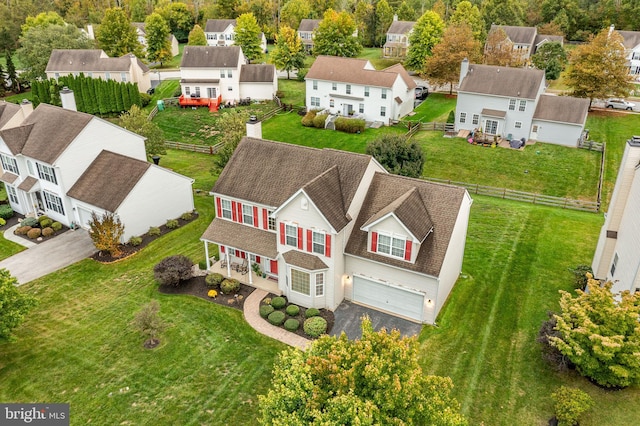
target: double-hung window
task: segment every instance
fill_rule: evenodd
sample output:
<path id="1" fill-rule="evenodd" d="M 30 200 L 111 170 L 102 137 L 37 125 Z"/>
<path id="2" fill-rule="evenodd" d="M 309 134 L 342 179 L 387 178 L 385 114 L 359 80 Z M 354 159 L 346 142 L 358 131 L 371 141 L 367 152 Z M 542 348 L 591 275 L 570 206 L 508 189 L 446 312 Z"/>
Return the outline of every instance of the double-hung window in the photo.
<path id="1" fill-rule="evenodd" d="M 364 103 L 360 103 L 359 106 L 359 113 L 362 114 L 364 113 Z"/>
<path id="2" fill-rule="evenodd" d="M 14 174 L 19 175 L 19 171 L 16 159 L 12 157 L 10 157 L 4 154 L 0 154 L 0 160 L 2 164 L 2 168 L 7 172 L 13 173 Z"/>
<path id="3" fill-rule="evenodd" d="M 48 166 L 38 163 L 36 163 L 37 165 L 38 174 L 40 179 L 43 179 L 55 184 L 57 184 L 57 181 L 54 169 Z"/>
<path id="4" fill-rule="evenodd" d="M 474 125 L 478 125 L 479 123 L 479 115 L 477 114 L 473 114 L 472 119 L 472 124 Z"/>
<path id="5" fill-rule="evenodd" d="M 121 82 L 127 82 L 127 73 L 125 72 L 121 72 L 120 74 L 121 80 Z"/>
<path id="6" fill-rule="evenodd" d="M 44 199 L 47 209 L 54 211 L 64 216 L 64 210 L 61 198 L 54 194 L 47 191 L 43 191 Z"/>
<path id="7" fill-rule="evenodd" d="M 225 71 L 226 70 L 222 69 L 220 71 L 220 78 L 225 78 Z"/>
<path id="8" fill-rule="evenodd" d="M 381 93 L 381 97 L 382 99 L 386 99 L 387 97 L 387 89 L 382 89 Z"/>
<path id="9" fill-rule="evenodd" d="M 365 86 L 364 91 L 364 95 L 365 97 L 369 97 L 370 93 L 370 89 L 369 86 Z"/>
<path id="10" fill-rule="evenodd" d="M 515 110 L 516 104 L 516 99 L 510 99 L 509 104 L 509 110 Z"/>
<path id="11" fill-rule="evenodd" d="M 244 205 L 243 203 L 242 207 L 243 213 L 243 223 L 253 225 L 254 222 L 253 217 L 253 206 L 249 205 Z"/>
<path id="12" fill-rule="evenodd" d="M 520 100 L 519 105 L 519 110 L 520 112 L 524 112 L 526 109 L 526 100 Z"/>
<path id="13" fill-rule="evenodd" d="M 324 294 L 324 273 L 320 272 L 315 274 L 315 296 L 323 296 Z"/>
<path id="14" fill-rule="evenodd" d="M 312 251 L 315 253 L 323 255 L 325 254 L 325 234 L 323 233 L 314 231 L 312 235 Z"/>
<path id="15" fill-rule="evenodd" d="M 380 116 L 384 117 L 385 115 L 386 117 L 386 108 L 385 106 L 381 106 L 380 112 Z"/>
<path id="16" fill-rule="evenodd" d="M 332 90 L 336 91 L 337 89 L 337 83 L 333 82 L 332 85 Z"/>
<path id="17" fill-rule="evenodd" d="M 466 112 L 462 112 L 461 111 L 460 116 L 459 122 L 461 123 L 465 123 L 466 121 L 466 114 L 467 116 Z"/>
<path id="18" fill-rule="evenodd" d="M 377 247 L 377 252 L 404 259 L 405 251 L 405 247 L 406 241 L 405 239 L 383 234 L 378 234 Z"/>
<path id="19" fill-rule="evenodd" d="M 15 204 L 18 204 L 18 200 L 16 191 L 14 187 L 9 185 L 5 185 L 5 186 L 9 200 Z"/>
<path id="20" fill-rule="evenodd" d="M 220 213 L 223 218 L 231 220 L 233 215 L 232 214 L 232 209 L 231 200 L 221 199 L 221 211 Z"/>
<path id="21" fill-rule="evenodd" d="M 297 247 L 298 245 L 298 230 L 297 226 L 286 224 L 285 225 L 285 239 L 286 245 Z"/>
<path id="22" fill-rule="evenodd" d="M 514 127 L 519 129 L 522 128 L 522 122 L 518 121 L 517 121 L 514 123 Z"/>
<path id="23" fill-rule="evenodd" d="M 318 88 L 318 82 L 317 80 L 313 80 L 312 83 L 313 90 L 317 90 Z"/>
<path id="24" fill-rule="evenodd" d="M 310 99 L 311 103 L 311 106 L 315 106 L 319 107 L 320 105 L 320 98 L 318 97 L 313 97 L 313 95 Z"/>
<path id="25" fill-rule="evenodd" d="M 346 94 L 351 94 L 351 86 L 352 85 L 348 84 L 346 86 Z"/>

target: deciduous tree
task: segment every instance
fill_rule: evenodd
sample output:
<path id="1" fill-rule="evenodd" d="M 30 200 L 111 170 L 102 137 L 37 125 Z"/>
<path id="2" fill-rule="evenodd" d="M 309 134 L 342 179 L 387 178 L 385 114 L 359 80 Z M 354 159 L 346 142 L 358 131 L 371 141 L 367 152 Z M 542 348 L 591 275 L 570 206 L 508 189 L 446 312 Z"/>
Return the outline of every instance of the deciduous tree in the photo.
<path id="1" fill-rule="evenodd" d="M 170 30 L 168 24 L 161 15 L 157 13 L 153 13 L 146 18 L 145 23 L 145 28 L 147 44 L 146 49 L 147 58 L 149 62 L 158 62 L 162 63 L 171 59 L 172 57 L 170 35 Z"/>
<path id="2" fill-rule="evenodd" d="M 157 346 L 159 342 L 158 336 L 167 328 L 167 323 L 162 320 L 159 315 L 160 305 L 157 300 L 153 300 L 146 305 L 145 304 L 141 310 L 137 312 L 132 322 L 132 326 L 146 339 L 144 345 L 145 347 L 150 348 Z"/>
<path id="3" fill-rule="evenodd" d="M 165 19 L 169 26 L 172 34 L 176 37 L 178 41 L 183 42 L 187 41 L 188 35 L 194 24 L 194 17 L 190 9 L 185 3 L 179 2 L 171 2 L 155 10 Z"/>
<path id="4" fill-rule="evenodd" d="M 484 42 L 486 38 L 486 26 L 481 13 L 477 6 L 466 0 L 464 0 L 457 4 L 455 11 L 449 21 L 449 25 L 464 23 L 470 26 L 474 39 Z"/>
<path id="5" fill-rule="evenodd" d="M 259 397 L 262 424 L 268 425 L 277 424 L 363 424 L 397 425 L 402 424 L 443 425 L 467 425 L 466 419 L 459 413 L 459 403 L 451 396 L 452 382 L 448 377 L 431 376 L 424 374 L 418 362 L 418 343 L 416 338 L 403 338 L 398 330 L 375 332 L 368 317 L 362 320 L 362 337 L 358 340 L 349 340 L 344 333 L 339 337 L 322 336 L 305 351 L 289 349 L 281 353 L 274 367 L 271 391 Z"/>
<path id="6" fill-rule="evenodd" d="M 311 10 L 309 2 L 305 0 L 290 0 L 285 3 L 280 12 L 280 25 L 287 25 L 293 29 L 297 29 L 302 19 L 306 19 L 310 17 Z"/>
<path id="7" fill-rule="evenodd" d="M 18 282 L 16 278 L 12 276 L 7 269 L 0 269 L 0 340 L 15 340 L 15 336 L 12 333 L 14 329 L 20 325 L 31 308 L 35 306 L 36 300 L 32 297 L 20 291 L 17 286 Z"/>
<path id="8" fill-rule="evenodd" d="M 590 98 L 590 107 L 593 99 L 606 98 L 611 96 L 622 97 L 628 96 L 630 91 L 633 87 L 626 62 L 626 56 L 622 37 L 618 32 L 603 28 L 595 37 L 591 37 L 589 43 L 577 46 L 570 54 L 570 67 L 567 77 L 567 84 L 572 90 L 572 96 Z"/>
<path id="9" fill-rule="evenodd" d="M 291 71 L 297 70 L 303 67 L 306 56 L 302 42 L 297 32 L 288 26 L 282 26 L 276 38 L 276 42 L 275 46 L 271 52 L 270 60 L 279 70 L 283 70 L 287 72 L 287 79 L 289 79 Z"/>
<path id="10" fill-rule="evenodd" d="M 154 123 L 146 118 L 148 114 L 136 105 L 132 105 L 130 110 L 120 115 L 119 125 L 124 128 L 142 136 L 146 138 L 145 145 L 146 154 L 150 158 L 155 155 L 162 155 L 166 154 L 165 141 L 163 131 Z"/>
<path id="11" fill-rule="evenodd" d="M 375 40 L 376 46 L 380 47 L 384 45 L 386 38 L 386 34 L 390 26 L 393 21 L 393 11 L 386 0 L 379 0 L 376 5 L 375 10 Z"/>
<path id="12" fill-rule="evenodd" d="M 249 113 L 236 110 L 223 114 L 218 121 L 216 127 L 219 132 L 224 135 L 224 146 L 214 158 L 214 168 L 210 171 L 215 174 L 222 171 L 228 162 L 241 139 L 246 133 L 246 123 L 249 118 Z"/>
<path id="13" fill-rule="evenodd" d="M 522 4 L 519 0 L 483 0 L 481 4 L 481 11 L 487 27 L 491 27 L 491 24 L 519 26 L 523 24 L 524 20 L 524 12 Z"/>
<path id="14" fill-rule="evenodd" d="M 236 20 L 237 24 L 235 28 L 235 44 L 241 47 L 244 54 L 249 61 L 257 61 L 263 58 L 263 51 L 261 45 L 261 30 L 254 15 L 251 13 L 246 13 L 239 16 Z"/>
<path id="15" fill-rule="evenodd" d="M 332 9 L 328 9 L 324 14 L 324 16 L 318 27 L 315 31 L 315 35 L 313 51 L 314 55 L 326 55 L 346 57 L 354 57 L 358 55 L 362 48 L 358 39 L 353 36 L 356 29 L 355 22 L 348 13 L 344 11 L 339 13 Z"/>
<path id="16" fill-rule="evenodd" d="M 545 71 L 545 78 L 548 80 L 555 80 L 559 78 L 567 62 L 567 58 L 566 53 L 562 45 L 558 42 L 547 42 L 538 48 L 535 54 L 531 58 L 533 64 L 537 68 Z"/>
<path id="17" fill-rule="evenodd" d="M 416 12 L 406 1 L 402 1 L 402 2 L 396 12 L 399 20 L 404 21 L 415 21 L 417 17 Z"/>
<path id="18" fill-rule="evenodd" d="M 354 16 L 358 33 L 358 36 L 364 46 L 371 47 L 375 44 L 375 7 L 370 3 L 364 0 L 359 0 L 355 7 Z"/>
<path id="19" fill-rule="evenodd" d="M 438 14 L 432 11 L 427 11 L 417 21 L 409 38 L 409 47 L 406 60 L 406 66 L 413 70 L 419 71 L 423 70 L 428 57 L 431 56 L 433 47 L 439 42 L 443 34 L 445 26 L 443 21 Z"/>
<path id="20" fill-rule="evenodd" d="M 484 53 L 484 63 L 490 65 L 506 66 L 514 64 L 513 49 L 513 45 L 505 32 L 501 27 L 489 32 L 485 46 Z"/>
<path id="21" fill-rule="evenodd" d="M 102 215 L 98 215 L 96 212 L 92 212 L 91 220 L 89 222 L 89 233 L 96 249 L 102 252 L 106 252 L 113 257 L 117 257 L 121 255 L 120 240 L 124 232 L 125 227 L 121 222 L 118 216 L 111 212 L 106 212 Z"/>
<path id="22" fill-rule="evenodd" d="M 454 83 L 459 82 L 461 61 L 466 58 L 473 63 L 477 63 L 481 58 L 480 50 L 481 46 L 480 42 L 474 38 L 470 27 L 465 23 L 449 25 L 445 31 L 441 40 L 433 49 L 432 56 L 428 59 L 423 72 L 432 84 L 442 85 L 449 83 L 451 95 Z"/>
<path id="23" fill-rule="evenodd" d="M 136 31 L 126 13 L 123 9 L 116 7 L 105 10 L 105 16 L 96 32 L 96 39 L 100 48 L 110 57 L 119 57 L 129 53 L 132 53 L 138 57 L 143 57 L 142 50 L 142 46 L 138 40 Z"/>
<path id="24" fill-rule="evenodd" d="M 372 156 L 391 173 L 411 177 L 419 177 L 422 175 L 425 159 L 422 149 L 418 143 L 412 140 L 407 140 L 403 135 L 383 135 L 383 136 L 369 143 L 366 148 L 366 153 Z"/>
<path id="25" fill-rule="evenodd" d="M 206 46 L 207 44 L 206 36 L 203 29 L 197 23 L 190 32 L 188 39 L 188 45 L 201 46 Z"/>
<path id="26" fill-rule="evenodd" d="M 26 34 L 28 30 L 34 27 L 45 27 L 51 25 L 57 25 L 62 26 L 66 25 L 66 24 L 62 17 L 53 11 L 48 11 L 46 12 L 42 12 L 35 16 L 28 16 L 25 21 L 25 23 L 21 25 L 22 34 Z"/>

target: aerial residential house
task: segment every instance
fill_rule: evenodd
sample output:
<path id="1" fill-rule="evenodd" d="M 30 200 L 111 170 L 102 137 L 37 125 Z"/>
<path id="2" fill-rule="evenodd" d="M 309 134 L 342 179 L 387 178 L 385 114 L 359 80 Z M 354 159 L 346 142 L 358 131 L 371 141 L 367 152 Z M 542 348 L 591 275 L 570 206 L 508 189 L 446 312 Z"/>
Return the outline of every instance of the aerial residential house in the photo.
<path id="1" fill-rule="evenodd" d="M 209 46 L 232 46 L 235 42 L 235 28 L 237 24 L 235 19 L 208 19 L 205 26 L 204 32 Z M 264 33 L 260 33 L 260 45 L 263 52 L 267 52 L 267 41 Z"/>
<path id="2" fill-rule="evenodd" d="M 330 114 L 359 117 L 371 122 L 381 122 L 386 125 L 390 124 L 413 111 L 416 84 L 401 64 L 397 64 L 379 71 L 374 68 L 368 60 L 327 56 L 318 56 L 311 67 L 305 78 L 306 84 L 306 105 L 308 109 L 327 110 Z"/>
<path id="3" fill-rule="evenodd" d="M 613 282 L 612 292 L 616 293 L 627 291 L 634 293 L 640 291 L 640 258 L 638 254 L 640 249 L 640 222 L 638 214 L 640 207 L 640 137 L 634 136 L 626 144 L 621 164 L 603 227 L 602 227 L 593 260 L 592 267 L 595 278 Z"/>
<path id="4" fill-rule="evenodd" d="M 311 52 L 313 48 L 313 44 L 314 30 L 318 27 L 321 20 L 319 19 L 302 19 L 299 26 L 297 32 L 302 41 L 304 47 L 307 52 Z"/>
<path id="5" fill-rule="evenodd" d="M 489 34 L 501 28 L 506 33 L 508 42 L 512 47 L 514 62 L 525 65 L 529 62 L 531 55 L 535 54 L 536 50 L 546 42 L 554 41 L 563 44 L 563 36 L 543 35 L 537 33 L 537 27 L 527 27 L 499 25 L 492 24 Z M 490 47 L 485 45 L 485 50 Z"/>
<path id="6" fill-rule="evenodd" d="M 386 34 L 386 41 L 383 47 L 383 57 L 388 58 L 402 58 L 406 57 L 409 46 L 409 37 L 415 24 L 415 21 L 399 21 L 395 14 L 393 21 Z"/>
<path id="7" fill-rule="evenodd" d="M 564 96 L 545 95 L 545 76 L 543 70 L 471 64 L 465 59 L 462 63 L 456 108 L 455 125 L 456 131 L 463 130 L 475 131 L 480 130 L 486 135 L 512 139 L 521 139 L 544 142 L 573 147 L 577 147 L 582 137 L 589 107 L 589 100 Z"/>
<path id="8" fill-rule="evenodd" d="M 216 217 L 200 239 L 204 241 L 206 258 L 210 259 L 210 243 L 217 246 L 222 260 L 208 266 L 227 276 L 239 276 L 232 271 L 246 271 L 240 278 L 251 285 L 287 296 L 289 301 L 307 307 L 334 309 L 346 299 L 422 323 L 434 323 L 461 270 L 471 199 L 466 189 L 388 174 L 371 156 L 328 149 L 317 149 L 264 140 L 256 137 L 244 137 L 211 191 L 215 198 Z"/>
<path id="9" fill-rule="evenodd" d="M 126 82 L 137 83 L 139 92 L 145 92 L 151 87 L 150 74 L 150 69 L 131 53 L 118 58 L 109 58 L 104 51 L 99 49 L 53 49 L 45 71 L 48 79 L 69 75 L 78 75 L 82 73 L 87 77 Z"/>
<path id="10" fill-rule="evenodd" d="M 35 110 L 28 101 L 19 106 L 21 112 L 8 104 L 0 105 L 0 158 L 2 166 L 0 181 L 4 182 L 10 205 L 18 214 L 36 216 L 45 215 L 69 227 L 87 227 L 93 211 L 99 215 L 109 212 L 116 214 L 125 226 L 122 242 L 126 242 L 130 237 L 146 233 L 151 226 L 160 226 L 166 222 L 194 209 L 192 190 L 193 180 L 148 162 L 145 153 L 144 138 L 100 118 L 73 110 L 75 106 L 73 92 L 67 89 L 61 92 L 64 108 L 41 103 Z M 23 118 L 17 123 L 15 117 Z"/>
<path id="11" fill-rule="evenodd" d="M 623 45 L 624 45 L 629 68 L 629 73 L 636 81 L 640 81 L 640 32 L 636 31 L 617 31 L 623 38 Z M 614 31 L 614 29 L 612 24 L 610 31 Z"/>
<path id="12" fill-rule="evenodd" d="M 181 78 L 180 82 L 183 96 L 187 97 L 206 98 L 214 99 L 220 96 L 223 102 L 236 102 L 247 97 L 259 100 L 272 100 L 277 90 L 277 76 L 274 65 L 268 64 L 248 64 L 240 46 L 217 47 L 205 46 L 186 46 L 183 53 L 181 67 Z"/>
<path id="13" fill-rule="evenodd" d="M 135 27 L 137 36 L 139 42 L 144 48 L 146 51 L 147 43 L 147 37 L 145 29 L 145 22 L 134 22 L 131 24 Z M 169 34 L 168 38 L 170 42 L 171 46 L 171 53 L 175 58 L 179 53 L 179 44 L 177 38 L 173 34 Z"/>

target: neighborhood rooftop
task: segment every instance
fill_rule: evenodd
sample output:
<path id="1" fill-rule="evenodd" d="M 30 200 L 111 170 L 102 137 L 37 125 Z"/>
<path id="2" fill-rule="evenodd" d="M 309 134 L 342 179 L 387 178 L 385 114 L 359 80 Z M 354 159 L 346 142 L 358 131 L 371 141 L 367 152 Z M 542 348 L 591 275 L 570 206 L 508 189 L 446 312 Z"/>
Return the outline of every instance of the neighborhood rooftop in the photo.
<path id="1" fill-rule="evenodd" d="M 406 34 L 412 29 L 416 22 L 414 21 L 393 21 L 387 32 L 387 33 L 392 34 Z"/>
<path id="2" fill-rule="evenodd" d="M 402 70 L 405 70 L 399 64 L 380 71 L 364 68 L 370 65 L 368 60 L 362 59 L 357 59 L 328 56 L 318 56 L 314 62 L 306 76 L 306 79 L 314 79 L 347 83 L 360 84 L 365 84 L 373 86 L 389 88 L 392 87 L 399 74 L 411 88 L 415 87 L 415 83 L 408 75 L 404 76 Z"/>
<path id="3" fill-rule="evenodd" d="M 0 101 L 0 128 L 1 130 L 9 121 L 13 117 L 20 111 L 20 106 L 16 105 L 16 104 L 4 101 Z"/>
<path id="4" fill-rule="evenodd" d="M 216 32 L 218 33 L 223 32 L 231 25 L 236 26 L 236 19 L 208 19 L 206 23 L 204 31 L 207 32 Z"/>
<path id="5" fill-rule="evenodd" d="M 242 66 L 239 81 L 242 82 L 273 82 L 275 73 L 275 67 L 270 64 L 246 64 Z"/>
<path id="6" fill-rule="evenodd" d="M 317 28 L 321 20 L 319 19 L 302 19 L 299 25 L 298 30 L 299 31 L 306 32 L 310 32 Z"/>
<path id="7" fill-rule="evenodd" d="M 188 68 L 211 67 L 216 68 L 227 67 L 236 68 L 240 57 L 241 48 L 238 46 L 185 46 L 181 64 L 181 68 Z"/>
<path id="8" fill-rule="evenodd" d="M 90 72 L 113 71 L 128 71 L 131 67 L 131 55 L 126 55 L 116 58 L 107 57 L 103 50 L 97 49 L 53 49 L 47 65 L 46 72 L 78 72 L 85 71 Z M 149 71 L 149 68 L 138 59 L 137 62 L 143 72 Z"/>
<path id="9" fill-rule="evenodd" d="M 459 88 L 459 92 L 464 92 L 481 93 L 509 97 L 528 99 L 535 99 L 544 80 L 544 71 L 542 70 L 495 66 L 487 65 L 469 64 L 468 72 L 464 78 Z"/>
<path id="10" fill-rule="evenodd" d="M 566 96 L 542 95 L 539 99 L 533 118 L 548 121 L 572 123 L 582 125 L 585 121 L 588 113 L 589 99 L 585 98 L 578 98 Z"/>
<path id="11" fill-rule="evenodd" d="M 490 31 L 493 31 L 497 29 L 502 29 L 513 43 L 518 44 L 532 44 L 536 36 L 537 31 L 535 27 L 509 26 L 492 24 Z"/>

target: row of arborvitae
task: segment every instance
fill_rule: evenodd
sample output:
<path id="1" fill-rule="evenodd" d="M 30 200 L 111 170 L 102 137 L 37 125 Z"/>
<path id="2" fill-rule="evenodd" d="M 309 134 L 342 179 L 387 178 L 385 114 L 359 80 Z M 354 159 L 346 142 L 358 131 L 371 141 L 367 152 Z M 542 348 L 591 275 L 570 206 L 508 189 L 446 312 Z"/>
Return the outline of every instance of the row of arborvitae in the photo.
<path id="1" fill-rule="evenodd" d="M 320 312 L 317 308 L 310 308 L 306 309 L 302 312 L 300 307 L 294 304 L 287 304 L 286 298 L 280 296 L 272 298 L 265 298 L 260 308 L 260 315 L 272 324 L 276 326 L 282 326 L 287 330 L 293 332 L 297 331 L 300 326 L 300 321 L 293 317 L 298 317 L 302 314 L 306 318 L 303 325 L 303 329 L 306 334 L 311 337 L 316 338 L 326 333 L 327 327 L 327 323 L 325 319 L 319 316 Z"/>
<path id="2" fill-rule="evenodd" d="M 37 218 L 33 217 L 28 217 L 22 220 L 19 227 L 13 232 L 17 235 L 25 235 L 31 239 L 37 239 L 41 237 L 50 237 L 63 228 L 62 224 L 59 222 L 55 222 L 47 216 L 43 215 Z"/>

